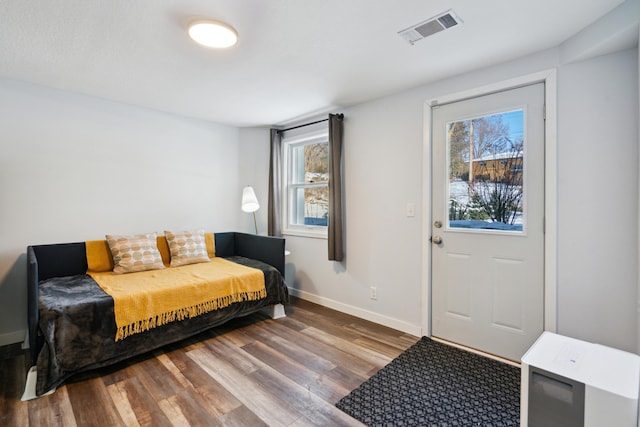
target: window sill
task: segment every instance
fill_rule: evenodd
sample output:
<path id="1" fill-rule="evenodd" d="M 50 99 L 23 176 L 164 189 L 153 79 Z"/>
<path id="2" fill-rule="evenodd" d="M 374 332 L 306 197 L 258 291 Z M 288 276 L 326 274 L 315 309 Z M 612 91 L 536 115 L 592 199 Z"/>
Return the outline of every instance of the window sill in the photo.
<path id="1" fill-rule="evenodd" d="M 328 239 L 327 231 L 315 231 L 300 229 L 299 230 L 295 229 L 287 229 L 282 231 L 283 236 L 291 236 L 311 238 L 320 239 Z"/>

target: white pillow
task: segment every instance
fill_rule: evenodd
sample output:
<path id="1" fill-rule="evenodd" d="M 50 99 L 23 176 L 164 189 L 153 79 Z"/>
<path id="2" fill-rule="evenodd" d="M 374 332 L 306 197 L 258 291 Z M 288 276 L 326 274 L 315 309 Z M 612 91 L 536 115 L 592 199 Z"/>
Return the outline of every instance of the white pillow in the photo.
<path id="1" fill-rule="evenodd" d="M 157 246 L 157 233 L 147 233 L 149 234 L 129 235 L 106 235 L 106 239 L 113 258 L 114 264 L 113 274 L 120 274 L 159 269 L 165 268 L 160 253 Z"/>
<path id="2" fill-rule="evenodd" d="M 210 261 L 207 251 L 204 234 L 204 230 L 190 230 L 175 232 L 165 231 L 165 235 L 169 248 L 171 256 L 170 266 L 173 267 Z"/>

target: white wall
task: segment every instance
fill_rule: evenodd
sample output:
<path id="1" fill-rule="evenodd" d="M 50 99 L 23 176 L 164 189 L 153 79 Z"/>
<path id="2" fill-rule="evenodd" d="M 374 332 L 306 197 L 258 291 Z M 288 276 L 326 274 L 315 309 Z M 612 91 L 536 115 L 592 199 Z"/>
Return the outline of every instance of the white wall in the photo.
<path id="1" fill-rule="evenodd" d="M 637 307 L 638 268 L 638 57 L 637 48 L 568 65 L 560 64 L 558 49 L 552 49 L 519 60 L 455 77 L 344 110 L 345 128 L 346 259 L 344 263 L 326 262 L 326 240 L 287 236 L 287 247 L 292 253 L 286 260 L 295 280 L 289 282 L 293 294 L 415 334 L 421 334 L 422 296 L 421 225 L 423 194 L 430 183 L 422 183 L 423 103 L 428 100 L 552 68 L 558 68 L 558 195 L 557 290 L 558 332 L 630 351 L 636 351 L 638 336 Z M 408 202 L 417 204 L 416 218 L 408 218 L 405 212 Z M 377 287 L 377 301 L 369 299 L 369 286 Z"/>
<path id="2" fill-rule="evenodd" d="M 636 352 L 637 326 L 637 311 L 634 304 L 637 300 L 638 217 L 638 57 L 635 49 L 561 67 L 558 80 L 559 116 L 558 170 L 559 174 L 558 197 L 559 260 L 558 265 L 558 327 L 560 332 L 578 338 L 602 343 Z"/>
<path id="3" fill-rule="evenodd" d="M 256 212 L 256 217 L 258 229 L 258 234 L 267 235 L 268 227 L 268 188 L 269 166 L 270 144 L 270 133 L 268 128 L 241 128 L 239 137 L 240 141 L 239 145 L 241 154 L 241 159 L 239 173 L 239 182 L 241 187 L 251 185 L 254 189 L 261 208 Z M 238 204 L 238 214 L 240 217 L 240 226 L 239 231 L 251 233 L 255 233 L 255 227 L 252 214 L 242 212 Z"/>
<path id="4" fill-rule="evenodd" d="M 0 344 L 22 341 L 26 327 L 26 245 L 102 239 L 106 233 L 134 233 L 199 227 L 219 231 L 235 230 L 239 226 L 240 186 L 238 180 L 239 129 L 190 119 L 13 81 L 0 80 L 0 237 Z"/>
<path id="5" fill-rule="evenodd" d="M 294 269 L 296 280 L 294 286 L 300 295 L 326 305 L 404 330 L 415 330 L 421 319 L 420 297 L 421 293 L 421 214 L 420 210 L 422 181 L 422 112 L 421 99 L 416 103 L 407 100 L 405 96 L 397 96 L 345 110 L 344 131 L 344 173 L 346 257 L 343 263 L 327 262 L 327 241 L 322 239 L 309 239 L 291 236 L 287 237 L 287 247 L 292 252 L 288 260 Z M 406 203 L 414 203 L 417 209 L 416 216 L 411 218 L 406 217 Z M 370 287 L 376 287 L 377 300 L 369 299 Z"/>

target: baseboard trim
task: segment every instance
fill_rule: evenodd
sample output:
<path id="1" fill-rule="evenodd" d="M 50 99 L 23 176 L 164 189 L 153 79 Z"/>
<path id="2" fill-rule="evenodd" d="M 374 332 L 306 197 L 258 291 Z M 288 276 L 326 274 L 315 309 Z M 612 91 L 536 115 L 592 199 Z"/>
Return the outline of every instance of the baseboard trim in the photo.
<path id="1" fill-rule="evenodd" d="M 418 325 L 413 325 L 403 321 L 366 310 L 350 305 L 303 291 L 291 288 L 288 289 L 291 295 L 310 302 L 363 319 L 415 336 L 420 337 L 422 333 L 422 328 Z"/>
<path id="2" fill-rule="evenodd" d="M 24 343 L 26 332 L 25 330 L 16 331 L 4 334 L 0 334 L 0 346 L 10 345 L 17 343 Z"/>

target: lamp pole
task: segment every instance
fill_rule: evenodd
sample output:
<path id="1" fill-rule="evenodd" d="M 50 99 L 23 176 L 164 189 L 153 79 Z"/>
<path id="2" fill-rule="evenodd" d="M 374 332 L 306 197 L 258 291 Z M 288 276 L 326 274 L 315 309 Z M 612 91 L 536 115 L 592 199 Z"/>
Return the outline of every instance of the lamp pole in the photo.
<path id="1" fill-rule="evenodd" d="M 254 223 L 256 234 L 257 235 L 258 233 L 257 224 L 255 210 L 253 213 Z"/>

